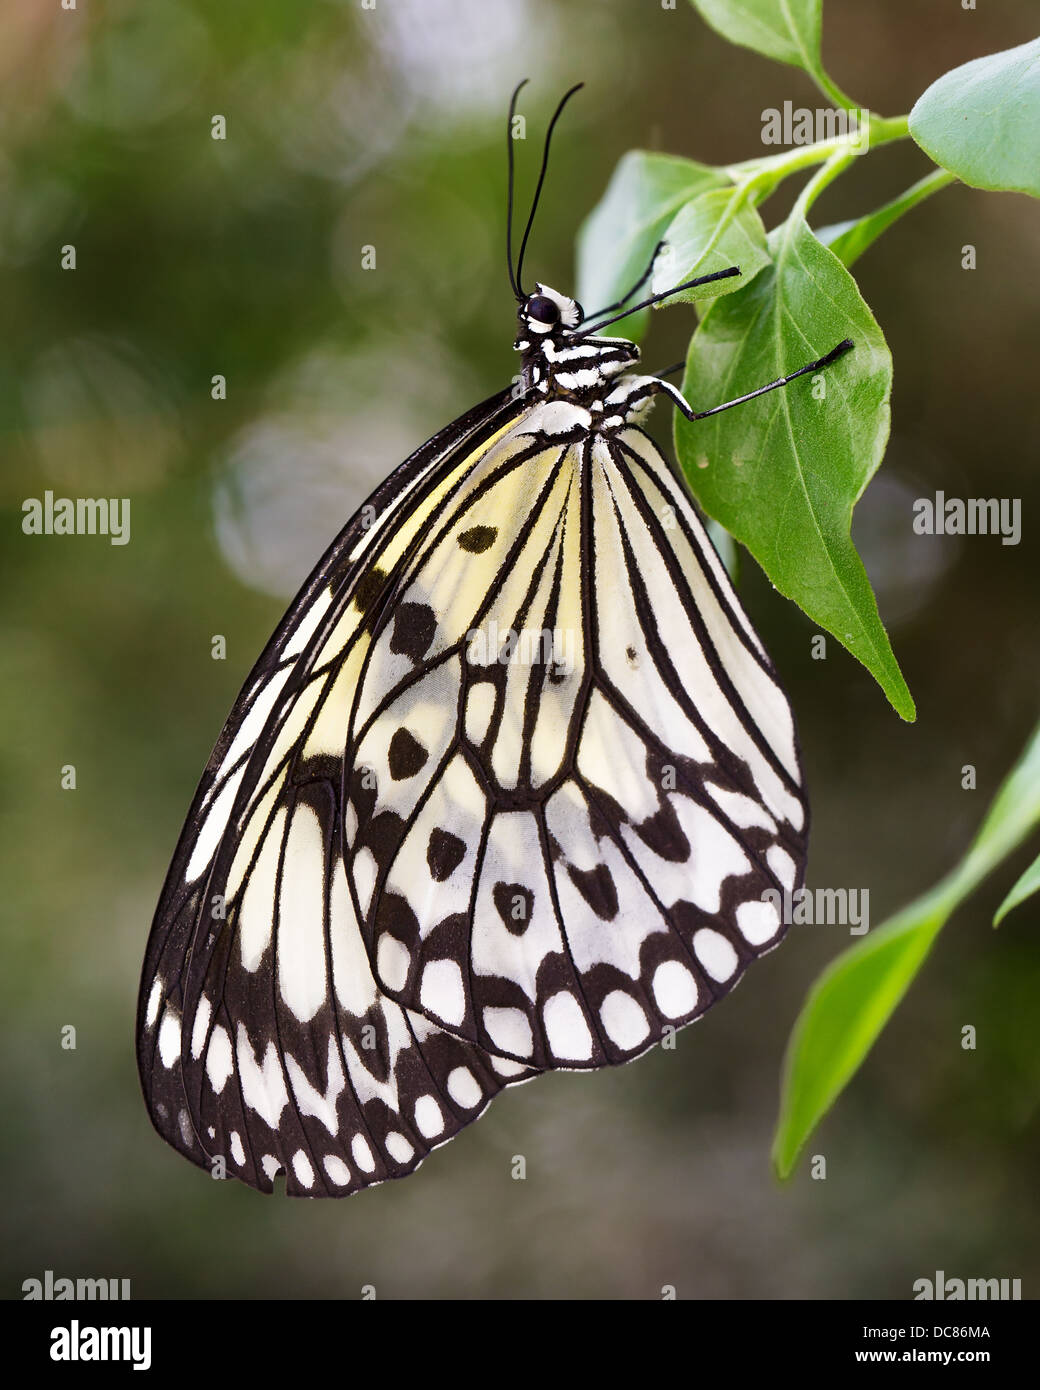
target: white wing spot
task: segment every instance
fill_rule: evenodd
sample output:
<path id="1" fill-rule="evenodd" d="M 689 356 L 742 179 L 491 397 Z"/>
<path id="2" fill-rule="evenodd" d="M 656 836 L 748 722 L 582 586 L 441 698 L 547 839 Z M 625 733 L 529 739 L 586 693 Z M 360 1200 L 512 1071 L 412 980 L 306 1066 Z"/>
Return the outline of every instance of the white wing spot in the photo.
<path id="1" fill-rule="evenodd" d="M 163 1015 L 159 1031 L 158 1044 L 160 1058 L 164 1067 L 170 1069 L 178 1060 L 180 1055 L 181 1035 L 180 1021 L 177 1015 L 168 1005 Z"/>
<path id="2" fill-rule="evenodd" d="M 277 962 L 279 991 L 284 1002 L 300 1022 L 309 1022 L 327 998 L 327 986 L 324 922 L 325 854 L 321 822 L 311 806 L 301 804 L 293 815 L 285 845 L 279 901 Z"/>
<path id="3" fill-rule="evenodd" d="M 738 964 L 737 954 L 729 941 L 719 933 L 709 928 L 703 928 L 695 933 L 693 940 L 694 950 L 704 969 L 716 980 L 723 981 L 731 977 Z"/>
<path id="4" fill-rule="evenodd" d="M 197 1061 L 201 1055 L 206 1039 L 211 1013 L 210 1001 L 204 995 L 200 1001 L 196 1012 L 192 1028 L 191 1049 L 192 1057 Z"/>
<path id="5" fill-rule="evenodd" d="M 483 1094 L 479 1084 L 469 1069 L 460 1065 L 450 1073 L 447 1079 L 447 1091 L 452 1100 L 464 1109 L 472 1109 L 479 1104 Z"/>
<path id="6" fill-rule="evenodd" d="M 183 1141 L 187 1147 L 191 1147 L 194 1143 L 195 1136 L 190 1117 L 186 1109 L 181 1109 L 178 1113 L 178 1123 Z"/>
<path id="7" fill-rule="evenodd" d="M 163 991 L 161 982 L 157 976 L 153 982 L 149 996 L 146 1013 L 146 1025 L 152 1028 L 157 1018 Z"/>
<path id="8" fill-rule="evenodd" d="M 683 964 L 677 961 L 665 961 L 657 967 L 652 980 L 652 991 L 657 1005 L 664 1017 L 674 1019 L 686 1016 L 695 1009 L 698 997 L 698 990 L 695 978 Z"/>
<path id="9" fill-rule="evenodd" d="M 378 867 L 372 851 L 366 846 L 354 856 L 351 862 L 351 872 L 358 899 L 358 903 L 362 916 L 367 915 L 378 872 Z"/>
<path id="10" fill-rule="evenodd" d="M 443 1113 L 436 1099 L 431 1095 L 423 1095 L 416 1103 L 414 1111 L 416 1125 L 425 1138 L 434 1138 L 443 1132 L 444 1124 Z"/>
<path id="11" fill-rule="evenodd" d="M 398 1163 L 405 1164 L 413 1157 L 414 1149 L 405 1136 L 398 1132 L 392 1130 L 386 1137 L 384 1142 L 387 1153 Z"/>
<path id="12" fill-rule="evenodd" d="M 501 1007 L 486 1007 L 483 1011 L 484 1026 L 494 1046 L 521 1056 L 530 1056 L 533 1050 L 533 1037 L 529 1022 L 525 1014 L 517 1008 Z"/>
<path id="13" fill-rule="evenodd" d="M 779 914 L 774 904 L 765 901 L 753 900 L 741 904 L 736 910 L 736 921 L 741 932 L 751 945 L 761 945 L 775 936 L 780 926 Z"/>
<path id="14" fill-rule="evenodd" d="M 346 1081 L 335 1036 L 329 1038 L 327 1054 L 327 1086 L 324 1094 L 318 1091 L 303 1069 L 291 1054 L 285 1052 L 285 1066 L 301 1115 L 313 1116 L 321 1121 L 333 1137 L 339 1130 L 338 1100 L 346 1085 Z"/>
<path id="15" fill-rule="evenodd" d="M 309 1188 L 314 1184 L 314 1172 L 311 1164 L 305 1152 L 301 1149 L 294 1154 L 292 1161 L 293 1169 L 297 1179 L 302 1186 Z"/>
<path id="16" fill-rule="evenodd" d="M 231 1154 L 234 1162 L 240 1167 L 245 1165 L 246 1158 L 241 1138 L 237 1131 L 232 1131 L 230 1135 L 230 1142 Z"/>
<path id="17" fill-rule="evenodd" d="M 206 1071 L 207 1077 L 214 1092 L 219 1095 L 233 1069 L 232 1051 L 230 1038 L 225 1028 L 219 1024 L 214 1030 L 211 1036 L 206 1058 Z"/>
<path id="18" fill-rule="evenodd" d="M 772 845 L 766 855 L 767 863 L 783 887 L 789 891 L 793 890 L 796 874 L 796 866 L 791 856 L 778 845 Z"/>
<path id="19" fill-rule="evenodd" d="M 491 1055 L 490 1059 L 493 1070 L 503 1079 L 510 1079 L 516 1077 L 526 1069 L 525 1064 L 510 1058 L 505 1058 L 495 1055 Z"/>
<path id="20" fill-rule="evenodd" d="M 548 998 L 543 1009 L 543 1018 L 547 1040 L 554 1056 L 561 1060 L 588 1060 L 592 1058 L 594 1049 L 593 1038 L 580 1005 L 574 995 L 567 991 L 561 991 Z"/>
<path id="21" fill-rule="evenodd" d="M 261 1157 L 261 1166 L 265 1174 L 269 1180 L 273 1180 L 280 1170 L 281 1166 L 278 1160 L 272 1155 L 266 1154 Z"/>
<path id="22" fill-rule="evenodd" d="M 287 813 L 284 807 L 277 812 L 260 849 L 242 897 L 238 920 L 238 939 L 243 969 L 251 973 L 257 970 L 271 939 L 275 906 L 275 894 L 281 846 Z"/>
<path id="23" fill-rule="evenodd" d="M 633 997 L 622 990 L 614 990 L 607 994 L 600 1008 L 600 1016 L 607 1034 L 619 1048 L 626 1051 L 633 1049 L 645 1040 L 649 1033 L 649 1025 L 643 1010 Z"/>
<path id="24" fill-rule="evenodd" d="M 465 719 L 465 737 L 473 744 L 478 746 L 483 743 L 489 729 L 496 702 L 496 688 L 490 681 L 480 681 L 470 687 L 466 702 Z"/>
<path id="25" fill-rule="evenodd" d="M 465 995 L 461 971 L 457 963 L 449 958 L 428 963 L 423 972 L 420 996 L 421 1005 L 449 1025 L 460 1025 L 465 1017 Z"/>
<path id="26" fill-rule="evenodd" d="M 370 1145 L 362 1134 L 356 1134 L 351 1144 L 351 1150 L 355 1163 L 365 1172 L 373 1172 L 377 1166 Z"/>
<path id="27" fill-rule="evenodd" d="M 403 943 L 388 934 L 384 933 L 379 940 L 377 956 L 377 967 L 379 975 L 387 989 L 396 992 L 402 991 L 407 980 L 410 964 L 410 953 Z"/>
<path id="28" fill-rule="evenodd" d="M 244 1024 L 239 1020 L 236 1038 L 238 1069 L 244 1103 L 257 1112 L 272 1131 L 277 1129 L 282 1111 L 289 1102 L 280 1059 L 273 1042 L 268 1042 L 262 1066 L 257 1062 Z"/>
<path id="29" fill-rule="evenodd" d="M 336 1155 L 330 1154 L 323 1157 L 323 1165 L 331 1181 L 338 1186 L 345 1187 L 351 1183 L 351 1174 L 347 1165 Z"/>

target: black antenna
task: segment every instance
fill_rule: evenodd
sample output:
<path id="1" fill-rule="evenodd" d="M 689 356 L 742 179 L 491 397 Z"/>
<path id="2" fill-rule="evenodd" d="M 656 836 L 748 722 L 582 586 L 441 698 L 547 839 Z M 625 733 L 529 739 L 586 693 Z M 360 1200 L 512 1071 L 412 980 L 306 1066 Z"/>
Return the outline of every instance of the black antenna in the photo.
<path id="1" fill-rule="evenodd" d="M 507 164 L 508 170 L 507 193 L 507 214 L 506 245 L 508 270 L 511 287 L 518 302 L 523 300 L 513 269 L 512 244 L 514 178 L 514 154 L 512 128 L 519 93 L 529 80 L 525 78 L 516 86 L 511 98 L 507 123 Z"/>
<path id="2" fill-rule="evenodd" d="M 669 290 L 650 297 L 599 323 L 591 325 L 584 333 L 571 335 L 576 338 L 589 336 L 614 323 L 644 308 L 650 307 L 685 290 L 722 279 L 742 274 L 737 266 L 728 268 L 684 283 Z"/>
<path id="3" fill-rule="evenodd" d="M 623 307 L 626 303 L 646 282 L 652 275 L 657 256 L 666 244 L 663 239 L 656 244 L 646 268 L 636 283 L 620 298 L 614 302 L 605 306 L 591 314 L 584 316 L 584 320 L 590 322 Z"/>
<path id="4" fill-rule="evenodd" d="M 585 85 L 579 82 L 567 91 L 559 103 L 547 129 L 545 140 L 541 167 L 529 216 L 522 240 L 517 264 L 515 288 L 520 298 L 524 297 L 522 286 L 522 270 L 524 257 L 547 170 L 548 159 L 551 139 L 555 125 L 569 99 Z"/>

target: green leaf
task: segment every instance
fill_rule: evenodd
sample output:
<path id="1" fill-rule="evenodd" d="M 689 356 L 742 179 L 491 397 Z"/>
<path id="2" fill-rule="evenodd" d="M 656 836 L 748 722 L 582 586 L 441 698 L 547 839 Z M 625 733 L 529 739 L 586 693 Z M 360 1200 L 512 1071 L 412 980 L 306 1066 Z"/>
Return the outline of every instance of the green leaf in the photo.
<path id="1" fill-rule="evenodd" d="M 649 266 L 651 254 L 677 211 L 692 198 L 712 188 L 728 186 L 730 181 L 722 171 L 683 158 L 632 150 L 620 160 L 603 196 L 581 227 L 578 240 L 578 297 L 589 314 L 624 295 Z M 638 341 L 646 327 L 648 310 L 620 321 L 611 331 Z"/>
<path id="2" fill-rule="evenodd" d="M 721 296 L 746 286 L 770 260 L 764 226 L 755 208 L 746 201 L 744 191 L 737 188 L 719 188 L 701 194 L 681 207 L 664 232 L 665 245 L 655 262 L 651 291 L 655 294 L 662 293 L 685 281 L 733 266 L 740 267 L 741 276 L 722 280 L 676 295 L 668 304 Z"/>
<path id="3" fill-rule="evenodd" d="M 993 919 L 993 926 L 998 926 L 1005 916 L 1028 898 L 1040 890 L 1040 856 L 1038 856 L 1017 881 L 999 907 Z"/>
<path id="4" fill-rule="evenodd" d="M 954 910 L 996 865 L 1006 858 L 1040 822 L 1040 730 L 1039 726 L 1012 772 L 1001 787 L 971 847 L 959 865 L 938 884 L 832 962 L 813 985 L 793 1029 L 785 1060 L 779 1116 L 773 1148 L 774 1165 L 780 1177 L 787 1177 L 811 1134 L 863 1061 L 916 976 L 937 935 Z"/>
<path id="5" fill-rule="evenodd" d="M 911 136 L 931 158 L 966 183 L 982 189 L 1016 191 L 1040 197 L 1040 38 L 1022 46 L 971 61 L 941 76 L 919 99 L 908 116 Z"/>
<path id="6" fill-rule="evenodd" d="M 946 881 L 958 902 L 965 897 L 1040 824 L 1040 728 L 1038 728 L 1011 773 L 1000 788 L 968 853 Z"/>
<path id="7" fill-rule="evenodd" d="M 815 233 L 819 241 L 830 248 L 846 268 L 850 267 L 888 228 L 903 215 L 904 209 L 893 204 L 889 204 L 860 218 L 820 228 Z"/>
<path id="8" fill-rule="evenodd" d="M 820 242 L 829 247 L 846 268 L 850 267 L 869 247 L 901 214 L 889 205 L 861 218 L 827 226 L 817 230 L 815 234 Z"/>
<path id="9" fill-rule="evenodd" d="M 813 985 L 794 1028 L 787 1051 L 778 1124 L 773 1147 L 773 1164 L 780 1178 L 788 1177 L 804 1144 L 862 1062 L 912 982 L 946 918 L 943 902 L 927 894 L 837 958 Z"/>
<path id="10" fill-rule="evenodd" d="M 691 0 L 694 6 L 711 28 L 728 40 L 781 62 L 797 66 L 816 76 L 823 76 L 821 53 L 822 0 L 763 0 Z"/>
<path id="11" fill-rule="evenodd" d="M 882 333 L 846 268 L 815 238 L 797 209 L 768 239 L 773 261 L 746 289 L 712 302 L 692 340 L 682 392 L 696 409 L 705 409 L 747 393 L 822 356 L 848 336 L 855 348 L 824 372 L 825 399 L 814 398 L 813 379 L 808 377 L 706 421 L 690 422 L 675 415 L 676 454 L 702 507 L 750 550 L 776 587 L 837 638 L 875 676 L 900 716 L 913 720 L 915 707 L 879 616 L 870 583 L 850 538 L 851 511 L 882 459 L 888 432 L 891 358 Z"/>

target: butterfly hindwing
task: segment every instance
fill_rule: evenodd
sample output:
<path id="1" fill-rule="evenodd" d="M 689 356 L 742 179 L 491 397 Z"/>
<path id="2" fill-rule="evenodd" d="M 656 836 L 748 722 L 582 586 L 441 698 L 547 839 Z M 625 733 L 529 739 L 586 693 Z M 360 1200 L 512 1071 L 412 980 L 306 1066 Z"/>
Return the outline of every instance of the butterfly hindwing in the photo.
<path id="1" fill-rule="evenodd" d="M 805 865 L 806 812 L 792 716 L 776 677 L 688 498 L 647 436 L 632 426 L 608 440 L 582 429 L 582 412 L 557 403 L 527 413 L 491 447 L 453 495 L 401 578 L 398 604 L 381 614 L 362 670 L 348 740 L 347 857 L 375 975 L 385 993 L 472 1043 L 538 1067 L 586 1067 L 627 1060 L 710 1006 L 783 931 L 771 895 L 797 887 Z M 471 563 L 475 545 L 492 563 Z"/>

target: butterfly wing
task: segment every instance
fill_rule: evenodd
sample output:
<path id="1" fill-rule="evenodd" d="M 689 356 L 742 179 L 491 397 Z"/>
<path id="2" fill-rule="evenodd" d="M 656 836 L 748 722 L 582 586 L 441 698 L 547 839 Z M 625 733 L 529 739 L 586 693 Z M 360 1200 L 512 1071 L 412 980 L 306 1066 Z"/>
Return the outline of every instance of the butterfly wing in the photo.
<path id="1" fill-rule="evenodd" d="M 384 1178 L 402 1176 L 478 1114 L 502 1085 L 530 1075 L 518 1062 L 492 1057 L 383 996 L 372 978 L 344 865 L 342 834 L 343 747 L 353 690 L 374 617 L 442 500 L 522 407 L 505 391 L 468 413 L 400 466 L 341 533 L 292 605 L 247 682 L 224 728 L 195 797 L 159 903 L 146 955 L 138 1013 L 138 1063 L 146 1101 L 157 1131 L 192 1161 L 207 1169 L 221 1155 L 228 1171 L 261 1191 L 272 1191 L 274 1175 L 285 1171 L 289 1195 L 343 1195 Z"/>
<path id="2" fill-rule="evenodd" d="M 560 401 L 527 412 L 483 457 L 441 512 L 399 579 L 396 602 L 379 616 L 361 666 L 348 738 L 347 862 L 375 975 L 385 994 L 470 1042 L 537 1067 L 594 1067 L 627 1060 L 708 1009 L 784 932 L 775 896 L 799 887 L 805 868 L 807 811 L 792 715 L 776 675 L 685 492 L 647 435 L 631 426 L 609 439 L 589 434 L 585 412 Z"/>

